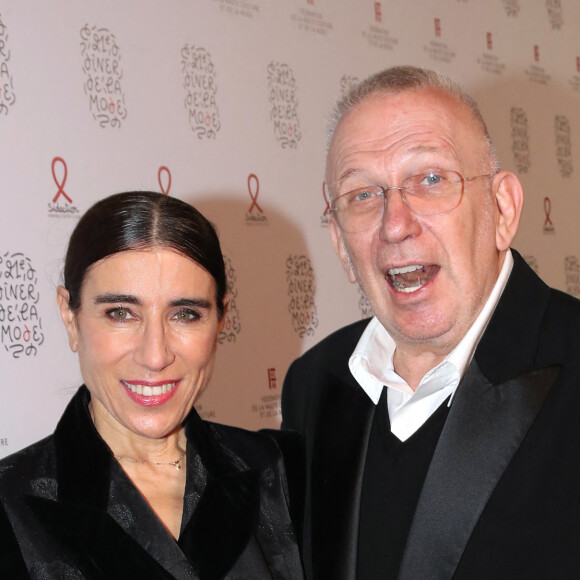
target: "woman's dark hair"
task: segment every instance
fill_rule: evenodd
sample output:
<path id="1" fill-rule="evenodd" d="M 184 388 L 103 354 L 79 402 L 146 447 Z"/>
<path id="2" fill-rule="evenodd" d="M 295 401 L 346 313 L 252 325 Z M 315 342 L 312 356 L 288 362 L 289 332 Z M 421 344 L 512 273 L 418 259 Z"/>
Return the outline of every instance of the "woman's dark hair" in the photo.
<path id="1" fill-rule="evenodd" d="M 98 261 L 117 253 L 130 250 L 140 250 L 152 248 L 170 248 L 189 258 L 201 266 L 214 278 L 216 285 L 216 299 L 219 319 L 223 316 L 226 281 L 224 261 L 216 231 L 210 222 L 192 206 L 176 198 L 153 192 L 138 191 L 115 194 L 97 202 L 83 215 L 72 233 L 66 254 L 64 270 L 64 285 L 69 293 L 69 305 L 72 310 L 79 310 L 82 283 L 89 268 Z"/>

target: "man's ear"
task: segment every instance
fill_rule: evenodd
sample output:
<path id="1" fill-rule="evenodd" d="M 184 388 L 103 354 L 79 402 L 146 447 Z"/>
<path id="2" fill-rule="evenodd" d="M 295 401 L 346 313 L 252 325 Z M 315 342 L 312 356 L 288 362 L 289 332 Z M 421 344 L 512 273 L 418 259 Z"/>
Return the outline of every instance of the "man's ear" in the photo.
<path id="1" fill-rule="evenodd" d="M 503 251 L 507 250 L 510 246 L 517 232 L 522 211 L 524 198 L 523 192 L 523 188 L 517 176 L 509 171 L 502 171 L 496 175 L 493 181 L 492 188 L 498 210 L 498 219 L 496 227 L 496 246 L 498 250 Z"/>
<path id="2" fill-rule="evenodd" d="M 343 267 L 351 283 L 356 283 L 357 281 L 349 256 L 343 241 L 342 234 L 332 214 L 329 221 L 329 227 L 332 243 L 335 251 L 340 260 Z"/>
<path id="3" fill-rule="evenodd" d="M 72 351 L 76 352 L 78 348 L 78 332 L 75 312 L 71 309 L 69 304 L 70 298 L 69 292 L 65 287 L 61 285 L 57 287 L 57 302 L 61 318 L 67 332 L 69 345 Z"/>

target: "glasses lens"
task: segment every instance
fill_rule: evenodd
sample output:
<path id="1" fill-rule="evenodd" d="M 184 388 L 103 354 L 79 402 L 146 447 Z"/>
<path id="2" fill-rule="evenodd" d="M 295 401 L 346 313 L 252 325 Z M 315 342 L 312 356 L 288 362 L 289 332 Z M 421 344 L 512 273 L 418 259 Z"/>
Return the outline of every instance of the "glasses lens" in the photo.
<path id="1" fill-rule="evenodd" d="M 334 200 L 333 209 L 340 227 L 344 232 L 353 233 L 363 231 L 371 228 L 379 223 L 383 215 L 384 201 L 384 196 L 383 189 L 379 186 L 370 186 L 351 191 L 341 195 Z"/>
<path id="2" fill-rule="evenodd" d="M 401 187 L 392 188 L 399 191 L 404 201 L 414 214 L 421 215 L 434 215 L 448 212 L 456 208 L 461 201 L 464 188 L 464 182 L 462 177 L 458 172 L 448 171 L 430 170 L 403 180 Z M 382 219 L 385 205 L 385 190 L 380 186 L 368 186 L 348 192 L 337 197 L 332 205 L 339 227 L 345 232 L 352 233 L 364 231 L 379 225 Z"/>
<path id="3" fill-rule="evenodd" d="M 449 212 L 459 205 L 463 191 L 464 181 L 458 172 L 433 170 L 406 179 L 403 183 L 405 201 L 412 211 L 420 215 L 432 215 Z"/>

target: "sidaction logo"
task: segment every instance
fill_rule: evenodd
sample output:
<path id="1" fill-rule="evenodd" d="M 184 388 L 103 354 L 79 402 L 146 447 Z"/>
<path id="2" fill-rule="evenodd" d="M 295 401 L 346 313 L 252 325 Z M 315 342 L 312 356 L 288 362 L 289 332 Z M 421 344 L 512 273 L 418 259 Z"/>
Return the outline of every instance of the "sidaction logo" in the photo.
<path id="1" fill-rule="evenodd" d="M 51 169 L 53 178 L 57 187 L 57 190 L 48 206 L 48 212 L 50 217 L 78 217 L 79 211 L 73 204 L 72 198 L 66 193 L 64 188 L 66 183 L 68 172 L 66 163 L 64 159 L 60 157 L 53 157 Z M 63 177 L 59 179 L 57 173 Z"/>

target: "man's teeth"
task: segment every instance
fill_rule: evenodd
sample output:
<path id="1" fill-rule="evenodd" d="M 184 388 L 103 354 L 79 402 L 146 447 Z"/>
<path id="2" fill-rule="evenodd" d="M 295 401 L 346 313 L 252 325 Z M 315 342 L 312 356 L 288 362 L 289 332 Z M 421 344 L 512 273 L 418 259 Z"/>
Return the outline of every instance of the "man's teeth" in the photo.
<path id="1" fill-rule="evenodd" d="M 393 287 L 396 291 L 404 293 L 411 293 L 417 291 L 428 281 L 429 277 L 423 266 L 419 265 L 411 265 L 399 268 L 392 268 L 387 271 Z"/>
<path id="2" fill-rule="evenodd" d="M 422 270 L 424 266 L 418 265 L 411 265 L 400 268 L 393 268 L 389 269 L 388 273 L 391 277 L 397 274 L 404 274 L 416 271 L 417 270 Z"/>
<path id="3" fill-rule="evenodd" d="M 165 384 L 157 386 L 151 386 L 136 384 L 130 384 L 126 381 L 122 381 L 124 385 L 134 393 L 143 396 L 159 396 L 166 393 L 174 388 L 175 382 Z"/>

